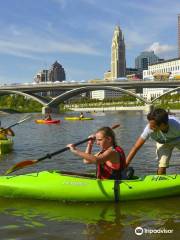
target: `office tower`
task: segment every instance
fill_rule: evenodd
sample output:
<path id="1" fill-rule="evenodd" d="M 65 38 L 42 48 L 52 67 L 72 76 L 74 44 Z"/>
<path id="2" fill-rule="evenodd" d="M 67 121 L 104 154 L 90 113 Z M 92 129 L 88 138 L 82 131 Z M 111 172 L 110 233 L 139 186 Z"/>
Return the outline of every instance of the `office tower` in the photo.
<path id="1" fill-rule="evenodd" d="M 60 64 L 56 61 L 51 67 L 51 69 L 49 71 L 49 81 L 53 82 L 57 81 L 61 81 L 60 82 L 66 79 L 65 73 L 64 69 L 61 64 Z"/>
<path id="2" fill-rule="evenodd" d="M 146 51 L 142 52 L 139 56 L 136 57 L 135 62 L 135 68 L 139 70 L 141 73 L 143 70 L 147 70 L 149 65 L 156 63 L 158 63 L 160 61 L 159 57 L 157 57 L 154 53 L 154 51 Z"/>
<path id="3" fill-rule="evenodd" d="M 180 59 L 180 14 L 178 14 L 178 56 Z"/>
<path id="4" fill-rule="evenodd" d="M 124 77 L 126 74 L 126 64 L 125 51 L 125 47 L 124 38 L 121 30 L 119 26 L 116 26 L 115 29 L 114 34 L 112 40 L 111 58 L 111 79 L 115 79 L 120 77 Z"/>

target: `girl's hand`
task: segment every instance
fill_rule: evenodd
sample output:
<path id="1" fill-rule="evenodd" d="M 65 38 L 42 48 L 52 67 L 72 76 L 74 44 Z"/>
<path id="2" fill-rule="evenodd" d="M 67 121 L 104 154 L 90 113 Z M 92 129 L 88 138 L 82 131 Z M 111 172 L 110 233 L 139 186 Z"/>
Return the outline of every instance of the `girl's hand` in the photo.
<path id="1" fill-rule="evenodd" d="M 76 148 L 75 148 L 74 144 L 68 144 L 67 146 L 70 150 L 71 152 L 75 153 L 76 152 Z"/>
<path id="2" fill-rule="evenodd" d="M 95 141 L 95 135 L 91 135 L 87 138 L 91 138 L 90 139 L 88 142 L 89 145 L 93 145 Z"/>

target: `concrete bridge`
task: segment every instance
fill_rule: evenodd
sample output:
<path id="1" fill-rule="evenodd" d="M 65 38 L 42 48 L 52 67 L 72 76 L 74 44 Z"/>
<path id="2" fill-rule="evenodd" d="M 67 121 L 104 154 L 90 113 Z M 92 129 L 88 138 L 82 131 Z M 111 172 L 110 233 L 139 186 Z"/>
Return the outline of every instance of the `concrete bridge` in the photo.
<path id="1" fill-rule="evenodd" d="M 151 107 L 153 103 L 161 97 L 161 96 L 151 101 L 147 101 L 147 100 L 143 98 L 128 89 L 136 89 L 137 92 L 141 92 L 143 88 L 173 88 L 164 94 L 163 95 L 169 94 L 169 93 L 180 90 L 180 81 L 172 81 L 140 81 L 110 82 L 90 83 L 63 83 L 53 84 L 55 83 L 49 84 L 33 84 L 23 85 L 25 84 L 17 85 L 10 85 L 0 86 L 0 94 L 15 94 L 22 95 L 26 97 L 31 98 L 36 101 L 42 104 L 42 113 L 48 112 L 50 108 L 53 111 L 57 111 L 57 107 L 60 103 L 65 101 L 74 96 L 87 92 L 95 90 L 107 90 L 118 91 L 134 97 L 138 99 L 148 106 Z M 34 94 L 40 92 L 52 91 L 57 90 L 64 92 L 55 98 L 49 101 L 41 96 Z"/>
<path id="2" fill-rule="evenodd" d="M 136 92 L 142 92 L 143 87 L 144 88 L 176 88 L 180 86 L 180 80 L 157 81 L 146 81 L 142 80 L 126 81 L 103 81 L 103 80 L 95 83 L 91 83 L 85 82 L 87 83 L 75 82 L 69 82 L 51 83 L 31 84 L 24 84 L 4 85 L 0 85 L 0 90 L 12 90 L 22 92 L 31 93 L 44 92 L 56 90 L 61 91 L 68 91 L 76 88 L 83 87 L 94 87 L 99 86 L 118 87 L 124 89 L 136 89 Z"/>

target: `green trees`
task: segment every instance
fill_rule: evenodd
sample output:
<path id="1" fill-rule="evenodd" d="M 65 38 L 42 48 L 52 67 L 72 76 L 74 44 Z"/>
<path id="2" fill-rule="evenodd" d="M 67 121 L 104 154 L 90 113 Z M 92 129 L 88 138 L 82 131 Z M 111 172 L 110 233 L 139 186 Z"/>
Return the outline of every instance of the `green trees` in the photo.
<path id="1" fill-rule="evenodd" d="M 43 106 L 39 103 L 33 100 L 25 98 L 26 97 L 22 96 L 11 94 L 13 95 L 6 95 L 0 96 L 0 109 L 9 109 L 14 110 L 20 112 L 40 112 L 42 107 Z"/>
<path id="2" fill-rule="evenodd" d="M 178 93 L 174 94 L 171 94 L 165 95 L 160 98 L 155 103 L 158 107 L 161 107 L 166 109 L 170 108 L 168 109 L 180 109 L 180 94 Z"/>
<path id="3" fill-rule="evenodd" d="M 113 98 L 107 98 L 103 100 L 96 99 L 92 99 L 85 97 L 78 99 L 71 99 L 66 103 L 60 103 L 59 105 L 59 109 L 61 112 L 65 112 L 72 108 L 77 107 L 88 107 L 92 108 L 96 107 L 117 106 L 140 106 L 145 104 L 134 97 L 126 95 L 122 95 L 121 97 Z M 41 112 L 42 108 L 41 104 L 29 98 L 24 97 L 19 95 L 12 94 L 10 95 L 0 95 L 0 109 L 7 109 L 16 111 L 21 112 Z M 170 94 L 162 96 L 162 97 L 155 102 L 153 103 L 157 106 L 162 107 L 166 109 L 180 109 L 180 93 L 175 93 L 177 94 Z"/>

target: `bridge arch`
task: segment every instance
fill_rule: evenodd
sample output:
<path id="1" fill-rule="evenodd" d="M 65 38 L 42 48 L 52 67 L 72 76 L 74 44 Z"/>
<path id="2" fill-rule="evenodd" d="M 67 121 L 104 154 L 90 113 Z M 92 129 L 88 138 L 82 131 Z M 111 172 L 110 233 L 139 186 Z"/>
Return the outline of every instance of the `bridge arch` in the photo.
<path id="1" fill-rule="evenodd" d="M 52 100 L 46 105 L 50 107 L 55 107 L 61 102 L 67 100 L 72 97 L 77 95 L 88 91 L 101 90 L 107 90 L 118 91 L 124 93 L 125 93 L 138 99 L 146 104 L 149 104 L 149 102 L 143 98 L 132 92 L 118 87 L 110 86 L 88 86 L 84 87 L 80 87 L 66 92 L 58 96 Z"/>
<path id="2" fill-rule="evenodd" d="M 0 94 L 2 93 L 3 95 L 3 93 L 7 94 L 5 93 L 13 94 L 22 95 L 22 96 L 30 98 L 38 102 L 44 106 L 45 107 L 47 106 L 48 102 L 46 99 L 40 96 L 38 96 L 34 94 L 30 93 L 32 94 L 28 94 L 20 91 L 10 90 L 0 90 Z"/>
<path id="3" fill-rule="evenodd" d="M 180 87 L 176 87 L 178 88 L 172 89 L 170 90 L 157 97 L 150 102 L 153 103 L 157 100 L 161 98 L 161 97 L 169 94 L 170 93 L 174 92 L 178 90 L 180 90 Z"/>

